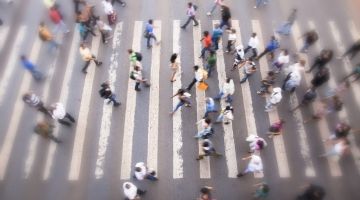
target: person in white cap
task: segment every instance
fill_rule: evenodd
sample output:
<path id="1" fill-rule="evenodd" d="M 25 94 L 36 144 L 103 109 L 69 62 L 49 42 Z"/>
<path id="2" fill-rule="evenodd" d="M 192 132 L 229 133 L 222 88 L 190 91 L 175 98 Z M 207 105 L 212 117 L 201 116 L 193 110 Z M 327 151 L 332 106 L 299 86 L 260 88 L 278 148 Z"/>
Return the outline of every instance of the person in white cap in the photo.
<path id="1" fill-rule="evenodd" d="M 123 190 L 125 195 L 127 199 L 131 200 L 140 199 L 140 196 L 144 195 L 146 192 L 145 190 L 141 190 L 136 187 L 133 183 L 129 182 L 125 182 L 123 185 Z"/>
<path id="2" fill-rule="evenodd" d="M 135 170 L 134 175 L 137 180 L 142 180 L 146 179 L 154 181 L 158 180 L 157 176 L 156 178 L 155 175 L 155 171 L 153 170 L 149 170 L 146 166 L 144 162 L 139 162 L 135 164 Z"/>
<path id="3" fill-rule="evenodd" d="M 262 172 L 263 170 L 263 166 L 261 157 L 257 155 L 253 154 L 253 155 L 246 157 L 242 158 L 242 160 L 246 160 L 251 159 L 249 163 L 248 164 L 247 168 L 242 172 L 240 172 L 237 176 L 237 177 L 241 177 L 247 174 L 247 173 L 251 173 L 251 172 L 255 173 Z"/>
<path id="4" fill-rule="evenodd" d="M 274 107 L 276 105 L 281 102 L 282 96 L 282 89 L 279 87 L 275 87 L 275 89 L 274 87 L 271 95 L 267 100 L 265 107 L 265 111 L 267 112 L 271 111 Z"/>
<path id="5" fill-rule="evenodd" d="M 247 142 L 249 142 L 249 153 L 252 153 L 259 152 L 267 146 L 267 145 L 266 141 L 262 138 L 256 135 L 250 134 L 252 135 L 249 135 L 246 139 Z"/>

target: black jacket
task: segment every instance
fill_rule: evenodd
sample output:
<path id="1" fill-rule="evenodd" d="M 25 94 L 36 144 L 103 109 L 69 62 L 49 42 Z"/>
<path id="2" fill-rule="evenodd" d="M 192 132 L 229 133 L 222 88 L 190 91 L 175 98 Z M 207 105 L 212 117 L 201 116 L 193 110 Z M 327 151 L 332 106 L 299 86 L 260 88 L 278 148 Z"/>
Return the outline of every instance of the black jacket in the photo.
<path id="1" fill-rule="evenodd" d="M 224 5 L 222 12 L 222 19 L 223 21 L 227 21 L 231 18 L 231 14 L 229 8 L 225 6 Z"/>

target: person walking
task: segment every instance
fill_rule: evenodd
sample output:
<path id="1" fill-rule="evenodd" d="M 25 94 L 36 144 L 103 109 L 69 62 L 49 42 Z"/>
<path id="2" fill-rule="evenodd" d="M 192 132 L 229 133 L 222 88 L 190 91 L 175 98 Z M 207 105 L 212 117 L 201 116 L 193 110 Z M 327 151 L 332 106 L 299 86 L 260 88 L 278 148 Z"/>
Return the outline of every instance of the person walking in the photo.
<path id="1" fill-rule="evenodd" d="M 345 122 L 338 122 L 335 127 L 334 131 L 331 134 L 327 139 L 323 140 L 325 142 L 334 141 L 342 139 L 346 139 L 350 132 L 351 128 L 351 126 Z"/>
<path id="2" fill-rule="evenodd" d="M 134 66 L 134 70 L 130 72 L 130 78 L 136 82 L 135 85 L 135 89 L 136 91 L 140 91 L 142 90 L 138 87 L 140 87 L 140 83 L 142 83 L 147 87 L 148 87 L 151 85 L 149 84 L 147 79 L 143 77 L 141 68 L 139 67 L 141 66 Z"/>
<path id="3" fill-rule="evenodd" d="M 300 84 L 301 79 L 301 75 L 299 71 L 297 70 L 293 70 L 295 71 L 289 72 L 287 76 L 283 82 L 282 89 L 291 93 L 295 92 L 295 90 Z"/>
<path id="4" fill-rule="evenodd" d="M 172 71 L 172 76 L 171 74 L 170 82 L 172 82 L 176 81 L 176 77 L 175 79 L 176 74 L 179 70 L 179 66 L 180 64 L 181 63 L 177 62 L 177 58 L 178 54 L 177 53 L 173 53 L 170 58 L 170 67 Z"/>
<path id="5" fill-rule="evenodd" d="M 198 200 L 216 200 L 212 198 L 211 190 L 213 190 L 213 188 L 209 186 L 205 186 L 200 189 L 200 194 L 199 198 L 195 199 Z"/>
<path id="6" fill-rule="evenodd" d="M 296 19 L 297 13 L 297 9 L 292 9 L 292 11 L 286 22 L 285 22 L 278 28 L 276 32 L 283 35 L 289 35 L 291 32 L 292 25 L 293 25 Z"/>
<path id="7" fill-rule="evenodd" d="M 37 81 L 41 81 L 43 79 L 44 75 L 38 70 L 36 65 L 30 61 L 28 59 L 25 55 L 21 55 L 20 59 L 22 64 L 24 68 L 30 72 L 35 80 Z"/>
<path id="8" fill-rule="evenodd" d="M 154 32 L 153 20 L 151 18 L 146 25 L 145 30 L 145 38 L 147 38 L 147 47 L 148 49 L 152 47 L 151 40 L 152 39 L 154 39 L 157 45 L 159 44 L 155 35 Z"/>
<path id="9" fill-rule="evenodd" d="M 253 56 L 250 56 L 255 58 L 257 55 L 257 48 L 259 44 L 259 41 L 256 33 L 252 33 L 252 34 L 249 40 L 248 45 L 245 49 L 244 51 L 245 55 L 251 48 L 252 52 L 252 55 Z"/>
<path id="10" fill-rule="evenodd" d="M 80 46 L 79 50 L 82 57 L 85 62 L 85 64 L 83 68 L 82 67 L 82 72 L 85 74 L 88 72 L 86 71 L 90 63 L 90 61 L 95 61 L 93 62 L 97 65 L 95 66 L 101 66 L 102 64 L 102 62 L 97 60 L 97 58 L 93 55 L 88 47 L 87 48 L 83 42 Z"/>
<path id="11" fill-rule="evenodd" d="M 287 49 L 283 49 L 279 55 L 276 61 L 275 62 L 274 61 L 272 65 L 274 69 L 275 74 L 276 73 L 279 73 L 284 66 L 285 65 L 289 63 L 290 59 L 289 53 Z"/>
<path id="12" fill-rule="evenodd" d="M 124 182 L 123 185 L 123 190 L 125 195 L 128 200 L 139 200 L 141 196 L 145 195 L 146 191 L 147 190 L 142 190 L 136 187 L 133 183 L 129 182 Z"/>
<path id="13" fill-rule="evenodd" d="M 232 29 L 231 28 L 231 20 L 230 22 L 231 17 L 231 13 L 229 7 L 228 8 L 225 4 L 221 5 L 221 22 L 219 28 L 222 29 L 222 27 L 226 25 L 228 30 Z"/>
<path id="14" fill-rule="evenodd" d="M 242 46 L 241 44 L 236 47 L 236 53 L 234 59 L 233 67 L 232 67 L 231 71 L 234 71 L 237 67 L 240 68 L 244 65 L 245 61 L 245 53 L 243 48 L 243 44 Z"/>
<path id="15" fill-rule="evenodd" d="M 208 114 L 214 112 L 218 112 L 214 99 L 210 97 L 206 97 L 205 102 L 206 106 L 205 115 L 204 113 L 204 118 L 208 117 Z"/>
<path id="16" fill-rule="evenodd" d="M 234 46 L 235 45 L 237 36 L 236 35 L 236 31 L 235 29 L 231 29 L 231 31 L 228 35 L 228 39 L 226 49 L 226 51 L 224 52 L 228 53 L 232 51 L 232 46 Z"/>
<path id="17" fill-rule="evenodd" d="M 320 54 L 320 55 L 316 57 L 312 65 L 309 70 L 306 71 L 306 73 L 310 73 L 312 70 L 316 68 L 319 69 L 323 68 L 329 62 L 330 62 L 333 56 L 333 51 L 329 49 L 323 49 Z"/>
<path id="18" fill-rule="evenodd" d="M 34 128 L 34 132 L 39 135 L 46 139 L 49 139 L 55 142 L 56 143 L 61 143 L 62 141 L 58 139 L 58 138 L 53 135 L 53 131 L 55 126 L 48 121 L 41 121 L 43 122 L 38 122 Z"/>
<path id="19" fill-rule="evenodd" d="M 267 74 L 267 75 L 262 81 L 261 79 L 261 84 L 260 88 L 257 92 L 258 95 L 263 96 L 265 94 L 270 94 L 269 89 L 275 82 L 276 76 L 275 78 L 275 73 L 273 71 L 269 71 Z"/>
<path id="20" fill-rule="evenodd" d="M 48 116 L 49 116 L 49 112 L 48 111 L 45 107 L 43 102 L 42 101 L 39 96 L 32 92 L 26 92 L 22 97 L 23 101 L 28 105 L 35 108 L 39 111 L 43 113 Z"/>
<path id="21" fill-rule="evenodd" d="M 170 112 L 170 115 L 173 115 L 178 109 L 184 105 L 187 107 L 191 107 L 191 103 L 189 99 L 191 96 L 192 95 L 188 93 L 183 89 L 179 89 L 176 94 L 175 94 L 170 98 L 175 98 L 173 97 L 178 96 L 179 101 L 178 103 L 172 112 Z"/>
<path id="22" fill-rule="evenodd" d="M 274 106 L 278 105 L 280 102 L 282 98 L 282 91 L 280 87 L 277 87 L 273 88 L 272 94 L 270 96 L 267 100 L 266 103 L 265 107 L 265 111 L 268 112 L 274 109 Z"/>
<path id="23" fill-rule="evenodd" d="M 224 122 L 224 124 L 228 125 L 232 121 L 233 121 L 234 118 L 233 113 L 234 110 L 232 106 L 231 105 L 227 105 L 224 109 L 223 108 L 220 114 L 217 118 L 216 121 L 217 123 Z"/>
<path id="24" fill-rule="evenodd" d="M 214 11 L 215 10 L 217 6 L 219 6 L 223 5 L 223 1 L 225 0 L 214 0 L 214 2 L 212 6 L 210 11 L 208 12 L 207 13 L 208 16 L 211 16 Z"/>
<path id="25" fill-rule="evenodd" d="M 86 40 L 89 33 L 90 33 L 94 36 L 97 36 L 94 32 L 91 27 L 86 25 L 87 24 L 83 22 L 79 22 L 78 24 L 77 22 L 77 26 L 81 37 L 83 42 L 85 42 L 85 40 Z"/>
<path id="26" fill-rule="evenodd" d="M 205 59 L 205 55 L 206 51 L 211 51 L 212 42 L 211 37 L 208 31 L 204 31 L 203 34 L 203 36 L 201 40 L 200 40 L 203 44 L 203 48 L 202 48 L 200 57 L 199 58 Z"/>
<path id="27" fill-rule="evenodd" d="M 147 166 L 146 166 L 144 162 L 139 162 L 135 164 L 134 175 L 134 177 L 138 180 L 142 180 L 147 179 L 152 181 L 156 181 L 159 179 L 155 176 L 156 172 L 153 170 L 149 170 Z"/>
<path id="28" fill-rule="evenodd" d="M 245 170 L 236 175 L 238 176 L 236 177 L 240 177 L 239 178 L 249 173 L 261 173 L 263 170 L 263 166 L 261 157 L 257 155 L 253 154 L 247 157 L 242 158 L 242 160 L 250 160 Z"/>
<path id="29" fill-rule="evenodd" d="M 342 79 L 342 82 L 346 81 L 350 78 L 352 77 L 352 81 L 350 82 L 354 82 L 360 79 L 360 63 L 358 63 L 351 73 L 346 76 Z"/>
<path id="30" fill-rule="evenodd" d="M 114 36 L 112 35 L 111 34 L 112 28 L 104 22 L 98 18 L 97 17 L 96 22 L 97 26 L 101 35 L 102 40 L 103 44 L 107 44 L 109 39 L 110 39 Z"/>
<path id="31" fill-rule="evenodd" d="M 256 72 L 257 68 L 256 70 L 256 65 L 252 58 L 250 57 L 249 59 L 245 61 L 245 66 L 243 67 L 244 71 L 243 69 L 243 75 L 244 75 L 242 79 L 240 80 L 240 84 L 244 83 L 252 74 Z"/>
<path id="32" fill-rule="evenodd" d="M 261 200 L 265 199 L 268 195 L 270 190 L 269 186 L 265 182 L 261 182 L 263 183 L 254 184 L 255 188 L 256 186 L 257 188 L 254 193 L 253 196 L 255 200 Z"/>
<path id="33" fill-rule="evenodd" d="M 110 26 L 114 24 L 115 24 L 116 20 L 116 14 L 113 8 L 113 6 L 111 2 L 109 1 L 111 0 L 103 0 L 102 3 L 104 10 L 105 14 L 107 15 L 108 23 Z"/>
<path id="34" fill-rule="evenodd" d="M 208 73 L 208 77 L 210 77 L 212 72 L 214 69 L 217 61 L 216 52 L 212 50 L 210 50 L 210 54 L 208 58 L 207 59 L 207 63 L 205 67 L 205 69 L 206 69 Z"/>
<path id="35" fill-rule="evenodd" d="M 304 95 L 302 99 L 300 104 L 290 110 L 292 112 L 301 107 L 306 106 L 313 102 L 316 98 L 317 94 L 316 93 L 315 88 L 309 88 Z"/>
<path id="36" fill-rule="evenodd" d="M 261 6 L 265 6 L 268 2 L 270 0 L 256 0 L 256 5 L 254 7 L 255 9 L 260 7 Z"/>
<path id="37" fill-rule="evenodd" d="M 223 30 L 220 28 L 219 24 L 215 24 L 215 29 L 214 27 L 213 33 L 211 37 L 212 42 L 213 46 L 213 50 L 216 50 L 214 51 L 218 50 L 219 46 L 218 48 L 218 44 L 223 34 Z"/>
<path id="38" fill-rule="evenodd" d="M 211 119 L 207 117 L 202 118 L 204 119 L 199 120 L 196 124 L 197 127 L 200 123 L 201 125 L 202 130 L 196 133 L 197 134 L 193 137 L 199 139 L 199 138 L 204 139 L 206 139 L 212 136 L 214 133 L 212 126 Z"/>
<path id="39" fill-rule="evenodd" d="M 188 18 L 185 24 L 181 26 L 182 29 L 186 29 L 186 27 L 190 22 L 192 19 L 194 22 L 194 26 L 198 26 L 199 24 L 195 17 L 196 13 L 193 3 L 189 2 L 188 5 L 188 7 L 186 13 L 188 17 Z"/>
<path id="40" fill-rule="evenodd" d="M 337 112 L 341 111 L 343 107 L 343 103 L 339 97 L 340 96 L 335 95 L 330 98 L 326 99 L 321 102 L 319 106 L 317 106 L 315 111 L 312 115 L 311 118 L 307 119 L 304 120 L 304 123 L 307 123 L 311 121 L 317 120 L 317 121 L 321 119 L 327 115 L 331 113 Z"/>
<path id="41" fill-rule="evenodd" d="M 194 84 L 198 82 L 199 83 L 204 81 L 205 80 L 204 71 L 203 69 L 199 69 L 201 68 L 197 65 L 196 64 L 193 68 L 194 70 L 194 78 L 191 83 L 190 83 L 186 89 L 186 90 L 190 91 L 192 88 Z"/>
<path id="42" fill-rule="evenodd" d="M 52 104 L 49 109 L 49 113 L 51 114 L 52 118 L 56 120 L 60 123 L 67 126 L 71 126 L 73 122 L 74 123 L 75 123 L 75 119 L 68 113 L 66 112 L 63 104 L 59 102 Z M 69 121 L 65 120 L 68 119 Z"/>
<path id="43" fill-rule="evenodd" d="M 278 40 L 274 37 L 276 36 L 271 36 L 270 40 L 266 47 L 262 53 L 256 57 L 256 60 L 258 60 L 263 56 L 269 53 L 270 53 L 271 61 L 274 57 L 274 51 L 280 47 Z"/>
<path id="44" fill-rule="evenodd" d="M 200 160 L 204 159 L 205 156 L 211 156 L 220 157 L 223 155 L 218 153 L 217 153 L 212 143 L 209 139 L 204 139 L 202 142 L 201 147 L 202 145 L 203 154 L 200 154 L 196 159 L 196 160 Z"/>
<path id="45" fill-rule="evenodd" d="M 126 2 L 121 0 L 112 0 L 111 2 L 113 6 L 115 2 L 119 3 L 122 7 L 125 7 L 126 6 Z"/>
<path id="46" fill-rule="evenodd" d="M 323 187 L 321 187 L 321 186 L 309 183 L 303 187 L 304 191 L 299 195 L 296 198 L 296 200 L 322 200 L 325 198 L 326 194 L 326 193 Z"/>
<path id="47" fill-rule="evenodd" d="M 273 138 L 273 136 L 280 135 L 282 134 L 282 130 L 285 123 L 286 122 L 282 119 L 279 119 L 279 120 L 271 124 L 268 130 L 267 134 L 269 138 Z"/>
<path id="48" fill-rule="evenodd" d="M 54 48 L 58 48 L 59 44 L 55 41 L 54 37 L 48 28 L 46 27 L 44 22 L 41 22 L 39 28 L 39 36 L 42 41 L 47 42 L 49 43 L 49 47 L 50 51 Z"/>
<path id="49" fill-rule="evenodd" d="M 130 63 L 134 66 L 132 67 L 136 66 L 140 66 L 140 64 L 139 64 L 142 60 L 142 54 L 140 52 L 136 52 L 131 49 L 128 49 L 129 59 Z"/>
<path id="50" fill-rule="evenodd" d="M 58 9 L 57 10 L 57 6 L 52 6 L 49 11 L 49 16 L 51 20 L 55 25 L 54 33 L 57 34 L 60 29 L 65 34 L 70 32 L 70 31 L 65 23 L 64 23 L 62 15 Z"/>
<path id="51" fill-rule="evenodd" d="M 350 55 L 350 60 L 351 60 L 359 53 L 360 49 L 360 39 L 359 39 L 351 45 L 345 52 L 342 56 L 338 57 L 341 59 L 344 59 L 345 57 Z"/>
<path id="52" fill-rule="evenodd" d="M 247 142 L 249 142 L 249 149 L 248 153 L 255 153 L 259 152 L 264 149 L 267 145 L 266 141 L 262 138 L 256 135 L 250 134 L 252 135 L 249 135 L 246 139 Z"/>
<path id="53" fill-rule="evenodd" d="M 333 141 L 331 141 L 331 145 L 332 145 L 331 149 L 323 154 L 322 154 L 318 157 L 325 157 L 334 156 L 338 158 L 338 159 L 346 154 L 348 154 L 350 153 L 350 149 L 349 142 L 346 138 L 341 138 Z"/>
<path id="54" fill-rule="evenodd" d="M 312 86 L 311 87 L 316 89 L 317 88 L 324 84 L 325 83 L 330 79 L 330 74 L 328 68 L 324 67 L 320 69 L 319 68 L 318 72 L 315 73 L 312 80 L 311 81 Z"/>
<path id="55" fill-rule="evenodd" d="M 300 50 L 300 52 L 304 53 L 308 53 L 307 52 L 310 46 L 312 46 L 318 39 L 318 35 L 316 31 L 314 30 L 310 30 L 312 31 L 309 31 L 302 35 L 301 38 L 304 38 L 304 42 L 303 46 Z"/>
<path id="56" fill-rule="evenodd" d="M 231 78 L 227 78 L 223 85 L 221 90 L 218 95 L 213 99 L 216 100 L 220 100 L 221 98 L 225 98 L 225 102 L 227 103 L 231 103 L 232 101 L 232 95 L 234 94 L 235 90 L 234 82 Z"/>
<path id="57" fill-rule="evenodd" d="M 122 104 L 116 100 L 116 96 L 112 91 L 110 87 L 110 83 L 109 81 L 105 81 L 105 82 L 101 84 L 101 89 L 99 91 L 100 97 L 101 97 L 108 100 L 107 104 L 111 104 L 109 103 L 113 102 L 113 106 L 116 107 L 120 106 Z"/>

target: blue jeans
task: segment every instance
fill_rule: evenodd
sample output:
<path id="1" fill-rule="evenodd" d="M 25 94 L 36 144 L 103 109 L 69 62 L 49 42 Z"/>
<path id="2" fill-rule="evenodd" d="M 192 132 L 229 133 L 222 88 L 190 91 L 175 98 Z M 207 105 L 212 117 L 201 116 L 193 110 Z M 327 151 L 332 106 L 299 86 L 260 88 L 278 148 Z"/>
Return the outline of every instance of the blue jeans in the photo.
<path id="1" fill-rule="evenodd" d="M 244 77 L 240 80 L 240 83 L 244 83 L 252 74 L 250 74 L 244 73 Z"/>
<path id="2" fill-rule="evenodd" d="M 201 56 L 200 57 L 204 58 L 206 50 L 207 51 L 209 51 L 210 53 L 211 48 L 209 47 L 203 47 L 203 49 L 201 51 Z"/>
<path id="3" fill-rule="evenodd" d="M 231 27 L 230 20 L 224 21 L 225 20 L 221 20 L 221 22 L 219 26 L 221 30 L 223 26 L 226 25 L 229 30 Z"/>
<path id="4" fill-rule="evenodd" d="M 174 110 L 172 111 L 175 112 L 186 103 L 183 101 L 179 101 Z"/>
<path id="5" fill-rule="evenodd" d="M 221 100 L 219 99 L 223 98 L 224 94 L 225 93 L 221 91 L 214 99 L 217 100 Z M 227 103 L 231 103 L 232 101 L 232 97 L 233 96 L 229 95 L 227 96 L 226 97 L 225 103 L 226 102 Z"/>

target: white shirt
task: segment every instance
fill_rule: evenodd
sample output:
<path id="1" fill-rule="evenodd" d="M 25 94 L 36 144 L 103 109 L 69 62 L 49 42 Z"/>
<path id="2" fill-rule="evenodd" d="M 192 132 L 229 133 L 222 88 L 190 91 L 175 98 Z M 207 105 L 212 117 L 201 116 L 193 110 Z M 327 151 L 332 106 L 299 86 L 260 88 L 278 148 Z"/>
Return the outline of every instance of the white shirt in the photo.
<path id="1" fill-rule="evenodd" d="M 83 60 L 87 61 L 91 59 L 92 58 L 92 54 L 89 48 L 86 47 L 82 48 L 80 46 L 80 53 L 83 59 Z"/>
<path id="2" fill-rule="evenodd" d="M 294 85 L 298 85 L 296 86 L 300 85 L 301 77 L 301 75 L 299 71 L 296 70 L 294 71 L 290 74 L 290 81 L 292 81 Z"/>
<path id="3" fill-rule="evenodd" d="M 277 87 L 275 88 L 274 88 L 272 93 L 270 97 L 270 101 L 272 104 L 276 104 L 280 102 L 282 98 L 281 89 L 282 88 Z"/>
<path id="4" fill-rule="evenodd" d="M 284 69 L 285 74 L 287 74 L 291 72 L 294 72 L 295 70 L 299 72 L 303 71 L 304 69 L 305 68 L 301 65 L 299 64 L 301 63 L 295 63 L 285 68 Z"/>
<path id="5" fill-rule="evenodd" d="M 278 62 L 282 64 L 286 64 L 289 63 L 289 55 L 285 55 L 283 54 L 285 53 L 281 52 L 277 60 Z"/>
<path id="6" fill-rule="evenodd" d="M 195 73 L 195 78 L 198 82 L 202 80 L 203 78 L 203 71 L 201 70 L 204 70 L 199 68 Z"/>
<path id="7" fill-rule="evenodd" d="M 102 2 L 104 9 L 105 14 L 108 15 L 113 14 L 114 10 L 113 11 L 113 7 L 111 3 L 112 2 L 110 2 L 103 0 Z"/>
<path id="8" fill-rule="evenodd" d="M 223 92 L 225 96 L 229 95 L 233 95 L 235 90 L 234 85 L 234 83 L 232 79 L 231 79 L 229 83 L 225 82 L 223 86 Z"/>
<path id="9" fill-rule="evenodd" d="M 131 200 L 134 200 L 136 198 L 137 194 L 137 187 L 133 184 L 130 182 L 126 182 L 123 184 L 123 188 L 125 196 Z M 130 186 L 130 188 L 128 189 L 124 186 L 127 184 L 131 185 Z"/>
<path id="10" fill-rule="evenodd" d="M 139 69 L 139 71 L 134 70 L 134 76 L 137 82 L 138 81 L 143 80 L 142 73 Z"/>
<path id="11" fill-rule="evenodd" d="M 139 167 L 141 170 L 140 172 L 135 171 L 135 175 L 138 180 L 143 180 L 145 178 L 146 174 L 146 167 L 144 162 L 139 162 L 135 164 L 135 168 Z"/>
<path id="12" fill-rule="evenodd" d="M 262 161 L 260 157 L 256 155 L 252 155 L 251 158 L 251 159 L 248 165 L 248 169 L 252 172 L 261 172 L 263 170 L 263 166 Z"/>
<path id="13" fill-rule="evenodd" d="M 230 33 L 228 37 L 228 40 L 233 41 L 237 40 L 235 39 L 237 38 L 235 33 Z"/>
<path id="14" fill-rule="evenodd" d="M 195 15 L 195 10 L 193 6 L 191 6 L 191 7 L 187 9 L 187 15 L 190 17 Z"/>
<path id="15" fill-rule="evenodd" d="M 52 112 L 52 118 L 55 119 L 63 119 L 65 117 L 66 113 L 65 109 L 63 105 L 64 104 L 58 103 L 56 103 L 51 106 L 54 106 L 55 108 Z"/>
<path id="16" fill-rule="evenodd" d="M 256 35 L 255 37 L 251 37 L 249 40 L 248 45 L 249 46 L 253 48 L 257 48 L 257 47 L 259 43 L 258 37 Z"/>

